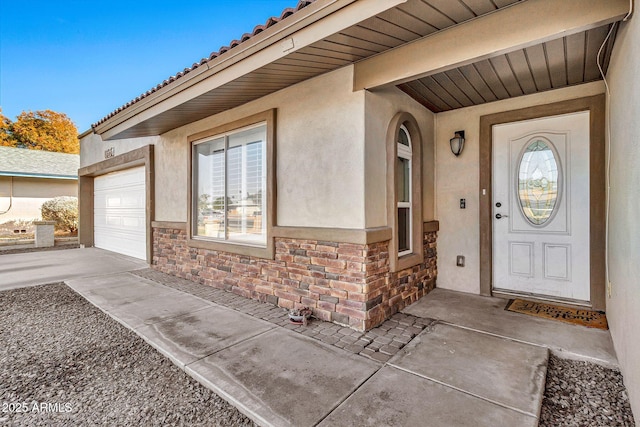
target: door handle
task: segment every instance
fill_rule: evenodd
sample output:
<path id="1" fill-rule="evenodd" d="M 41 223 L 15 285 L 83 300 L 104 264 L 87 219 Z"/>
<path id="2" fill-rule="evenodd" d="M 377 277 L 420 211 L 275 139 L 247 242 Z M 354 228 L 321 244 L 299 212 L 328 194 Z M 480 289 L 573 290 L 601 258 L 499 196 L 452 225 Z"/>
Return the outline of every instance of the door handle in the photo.
<path id="1" fill-rule="evenodd" d="M 506 218 L 509 216 L 507 215 L 503 215 L 499 213 L 495 215 L 496 220 L 497 219 Z"/>

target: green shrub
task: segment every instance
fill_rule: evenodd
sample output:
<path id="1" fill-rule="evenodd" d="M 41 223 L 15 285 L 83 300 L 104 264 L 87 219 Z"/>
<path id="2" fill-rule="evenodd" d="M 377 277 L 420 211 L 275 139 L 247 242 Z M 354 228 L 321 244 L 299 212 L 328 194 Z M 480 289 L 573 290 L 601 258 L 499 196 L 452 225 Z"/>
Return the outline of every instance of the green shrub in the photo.
<path id="1" fill-rule="evenodd" d="M 78 228 L 78 202 L 76 197 L 68 197 L 57 197 L 43 203 L 41 207 L 41 215 L 43 220 L 50 221 L 56 221 L 56 228 L 62 230 L 66 230 L 70 232 L 75 232 Z"/>

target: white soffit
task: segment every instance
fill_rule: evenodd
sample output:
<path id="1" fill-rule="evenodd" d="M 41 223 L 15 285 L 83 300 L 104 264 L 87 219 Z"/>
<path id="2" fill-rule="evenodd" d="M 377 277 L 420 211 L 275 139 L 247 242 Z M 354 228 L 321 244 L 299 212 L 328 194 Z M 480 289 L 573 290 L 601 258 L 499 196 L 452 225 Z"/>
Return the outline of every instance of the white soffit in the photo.
<path id="1" fill-rule="evenodd" d="M 355 90 L 383 85 L 396 85 L 434 112 L 560 87 L 563 79 L 566 85 L 595 80 L 592 50 L 607 29 L 606 24 L 620 19 L 626 12 L 626 0 L 437 0 L 343 0 L 342 8 L 338 8 L 339 1 L 318 1 L 299 11 L 331 3 L 334 9 L 319 20 L 312 20 L 309 9 L 303 18 L 313 21 L 308 25 L 295 27 L 297 21 L 287 24 L 290 32 L 272 33 L 273 43 L 261 50 L 243 53 L 240 60 L 225 68 L 224 61 L 194 75 L 193 86 L 179 80 L 162 93 L 128 108 L 96 127 L 96 132 L 109 139 L 157 135 L 254 100 L 318 75 L 355 63 Z M 451 35 L 472 32 L 488 22 L 502 45 L 493 45 L 492 54 L 471 49 L 457 41 L 451 49 Z M 504 19 L 517 19 L 520 24 L 533 26 L 522 40 L 507 36 L 497 23 Z M 531 23 L 523 18 L 533 8 L 540 8 Z M 406 59 L 398 67 L 390 66 L 398 55 Z M 579 3 L 582 14 L 569 13 Z M 449 40 L 447 44 L 429 44 L 438 39 Z M 541 66 L 540 58 L 545 58 L 545 65 Z M 492 34 L 482 34 L 491 39 Z"/>

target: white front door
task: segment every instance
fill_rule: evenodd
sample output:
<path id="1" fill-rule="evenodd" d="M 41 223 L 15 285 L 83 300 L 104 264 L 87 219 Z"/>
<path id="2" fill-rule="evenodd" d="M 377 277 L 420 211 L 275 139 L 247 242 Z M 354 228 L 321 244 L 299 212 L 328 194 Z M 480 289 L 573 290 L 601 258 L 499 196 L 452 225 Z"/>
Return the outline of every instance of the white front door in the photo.
<path id="1" fill-rule="evenodd" d="M 493 290 L 498 291 L 580 302 L 590 302 L 590 243 L 589 156 L 589 111 L 493 126 L 493 175 L 492 179 L 493 235 Z"/>

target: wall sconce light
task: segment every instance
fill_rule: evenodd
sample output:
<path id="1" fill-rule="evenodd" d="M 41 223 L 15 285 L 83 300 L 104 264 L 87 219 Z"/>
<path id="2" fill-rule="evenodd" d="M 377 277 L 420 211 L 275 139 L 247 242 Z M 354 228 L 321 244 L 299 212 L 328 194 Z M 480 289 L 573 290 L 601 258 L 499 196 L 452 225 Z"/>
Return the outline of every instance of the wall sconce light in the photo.
<path id="1" fill-rule="evenodd" d="M 452 153 L 457 157 L 462 153 L 464 147 L 465 137 L 464 139 L 465 133 L 462 129 L 459 131 L 455 131 L 454 138 L 450 139 L 450 145 Z"/>

